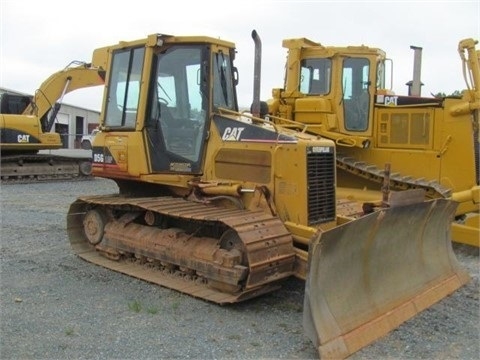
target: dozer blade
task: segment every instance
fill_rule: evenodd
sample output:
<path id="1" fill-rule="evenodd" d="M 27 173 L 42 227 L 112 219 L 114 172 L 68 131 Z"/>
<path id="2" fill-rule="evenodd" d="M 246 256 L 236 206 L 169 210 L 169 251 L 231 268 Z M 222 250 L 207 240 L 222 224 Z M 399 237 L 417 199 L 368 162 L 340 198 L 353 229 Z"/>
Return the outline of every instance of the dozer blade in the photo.
<path id="1" fill-rule="evenodd" d="M 345 358 L 394 329 L 404 322 L 461 287 L 469 280 L 469 276 L 460 268 L 452 249 L 450 235 L 450 225 L 456 209 L 456 203 L 442 199 L 404 206 L 388 208 L 368 215 L 323 233 L 311 241 L 308 261 L 309 271 L 306 282 L 304 312 L 304 329 L 317 348 L 321 358 Z"/>

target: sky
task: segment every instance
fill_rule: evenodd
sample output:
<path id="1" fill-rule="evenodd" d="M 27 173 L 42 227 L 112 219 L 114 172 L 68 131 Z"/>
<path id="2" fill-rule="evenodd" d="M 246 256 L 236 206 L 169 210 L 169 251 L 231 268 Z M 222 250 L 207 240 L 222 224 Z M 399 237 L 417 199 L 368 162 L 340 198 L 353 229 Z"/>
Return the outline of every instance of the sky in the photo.
<path id="1" fill-rule="evenodd" d="M 253 78 L 254 44 L 250 34 L 255 28 L 262 42 L 261 101 L 270 98 L 272 89 L 283 87 L 286 50 L 282 46 L 282 39 L 304 37 L 327 46 L 364 45 L 383 49 L 394 62 L 394 91 L 398 94 L 407 94 L 406 83 L 413 78 L 413 51 L 410 46 L 422 46 L 422 95 L 427 96 L 441 92 L 448 94 L 465 88 L 460 58 L 457 51 L 458 41 L 467 38 L 480 39 L 480 0 L 420 1 L 384 1 L 260 0 L 214 0 L 185 1 L 181 0 L 116 0 L 112 1 L 90 0 L 74 1 L 48 0 L 0 0 L 0 87 L 31 94 L 53 73 L 64 68 L 73 61 L 91 61 L 92 52 L 96 48 L 142 38 L 155 33 L 178 35 L 205 35 L 230 41 L 236 44 L 237 54 L 235 64 L 239 71 L 238 97 L 240 106 L 249 107 L 253 97 Z M 79 89 L 64 97 L 64 103 L 100 111 L 103 89 Z"/>

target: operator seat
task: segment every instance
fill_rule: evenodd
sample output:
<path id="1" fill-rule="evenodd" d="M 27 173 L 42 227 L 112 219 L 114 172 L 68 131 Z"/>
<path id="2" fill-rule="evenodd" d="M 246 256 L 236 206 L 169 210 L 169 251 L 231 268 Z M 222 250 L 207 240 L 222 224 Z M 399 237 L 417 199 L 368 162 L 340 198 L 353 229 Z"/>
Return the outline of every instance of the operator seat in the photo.
<path id="1" fill-rule="evenodd" d="M 173 116 L 169 107 L 165 103 L 161 102 L 159 102 L 159 118 L 162 125 L 165 125 L 169 127 L 174 127 L 175 125 L 175 120 Z"/>

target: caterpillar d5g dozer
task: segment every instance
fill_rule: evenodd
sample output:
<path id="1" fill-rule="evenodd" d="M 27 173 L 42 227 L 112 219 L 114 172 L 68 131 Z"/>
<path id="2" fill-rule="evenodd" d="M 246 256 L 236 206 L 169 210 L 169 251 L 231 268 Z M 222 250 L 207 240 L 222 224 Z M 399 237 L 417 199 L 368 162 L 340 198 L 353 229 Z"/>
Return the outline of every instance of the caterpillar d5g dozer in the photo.
<path id="1" fill-rule="evenodd" d="M 50 180 L 82 179 L 91 177 L 92 163 L 91 158 L 73 157 L 38 153 L 42 150 L 55 150 L 63 147 L 60 134 L 52 131 L 57 114 L 60 110 L 64 95 L 76 89 L 104 85 L 104 72 L 102 68 L 102 60 L 94 55 L 93 62 L 88 64 L 76 62 L 52 75 L 43 82 L 33 97 L 5 93 L 1 95 L 0 124 L 1 135 L 0 137 L 1 167 L 0 171 L 2 183 L 11 182 L 30 182 Z"/>
<path id="2" fill-rule="evenodd" d="M 104 101 L 99 132 L 93 141 L 93 175 L 117 181 L 119 194 L 80 197 L 71 206 L 67 217 L 68 233 L 73 250 L 82 258 L 98 265 L 220 304 L 239 302 L 278 289 L 286 277 L 295 276 L 306 280 L 304 321 L 306 331 L 317 347 L 321 356 L 345 357 L 387 333 L 401 323 L 454 291 L 468 281 L 468 276 L 459 267 L 451 247 L 448 227 L 457 206 L 452 202 L 442 199 L 426 201 L 410 192 L 391 192 L 385 202 L 364 216 L 352 202 L 336 197 L 335 147 L 331 140 L 273 124 L 258 117 L 238 113 L 236 94 L 237 71 L 233 64 L 235 48 L 233 43 L 209 37 L 154 35 L 137 41 L 125 42 L 103 49 L 108 57 Z M 256 54 L 254 110 L 259 108 L 260 40 L 255 31 Z"/>
<path id="3" fill-rule="evenodd" d="M 284 88 L 272 90 L 272 98 L 267 103 L 271 120 L 280 124 L 285 122 L 275 117 L 287 118 L 303 124 L 302 131 L 319 135 L 334 140 L 337 146 L 337 174 L 338 186 L 352 196 L 365 200 L 374 198 L 378 199 L 380 195 L 354 189 L 376 190 L 384 180 L 384 163 L 390 163 L 393 171 L 390 178 L 390 189 L 424 189 L 429 198 L 449 198 L 459 203 L 452 227 L 453 241 L 480 247 L 479 129 L 480 83 L 479 52 L 473 39 L 466 39 L 459 42 L 458 50 L 461 56 L 467 88 L 460 96 L 434 97 L 421 97 L 420 65 L 422 48 L 412 46 L 415 52 L 413 81 L 409 82 L 409 96 L 397 95 L 391 91 L 393 65 L 382 50 L 365 46 L 332 47 L 301 38 L 283 40 L 283 46 L 288 49 Z"/>

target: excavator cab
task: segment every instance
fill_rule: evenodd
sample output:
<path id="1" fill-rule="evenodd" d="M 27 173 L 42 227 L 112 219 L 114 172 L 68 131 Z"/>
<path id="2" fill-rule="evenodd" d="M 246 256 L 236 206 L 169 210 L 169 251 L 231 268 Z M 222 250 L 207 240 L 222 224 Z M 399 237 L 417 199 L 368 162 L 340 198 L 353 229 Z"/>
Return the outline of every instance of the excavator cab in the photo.
<path id="1" fill-rule="evenodd" d="M 0 114 L 22 114 L 32 100 L 31 96 L 2 93 L 0 99 Z"/>

